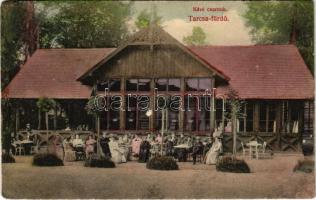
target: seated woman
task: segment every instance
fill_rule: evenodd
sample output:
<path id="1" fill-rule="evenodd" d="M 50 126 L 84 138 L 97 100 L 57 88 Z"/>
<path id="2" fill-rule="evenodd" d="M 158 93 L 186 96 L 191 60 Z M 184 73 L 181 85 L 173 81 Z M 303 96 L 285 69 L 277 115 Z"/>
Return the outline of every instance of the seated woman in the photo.
<path id="1" fill-rule="evenodd" d="M 66 138 L 63 143 L 64 149 L 64 161 L 69 161 L 67 162 L 75 161 L 76 159 L 76 155 L 72 145 L 70 142 L 70 138 Z"/>
<path id="2" fill-rule="evenodd" d="M 159 132 L 155 140 L 155 143 L 162 144 L 163 140 L 162 142 L 162 137 L 160 133 Z"/>
<path id="3" fill-rule="evenodd" d="M 73 147 L 77 147 L 80 146 L 80 147 L 84 146 L 83 140 L 80 138 L 78 134 L 76 134 L 75 139 L 74 139 L 71 141 L 73 145 Z"/>
<path id="4" fill-rule="evenodd" d="M 97 140 L 93 139 L 92 135 L 89 135 L 88 139 L 85 144 L 86 144 L 86 150 L 85 148 L 86 158 L 87 158 L 91 155 L 89 154 L 93 154 L 94 152 L 94 147 L 96 143 L 96 141 Z"/>
<path id="5" fill-rule="evenodd" d="M 215 140 L 211 148 L 207 153 L 206 155 L 206 159 L 205 163 L 209 165 L 214 164 L 216 164 L 219 153 L 221 152 L 222 144 L 219 138 L 217 137 L 215 137 Z"/>
<path id="6" fill-rule="evenodd" d="M 140 150 L 140 146 L 142 142 L 142 139 L 136 134 L 133 140 L 132 141 L 132 145 L 131 143 L 132 147 L 132 152 L 133 156 L 138 157 Z"/>
<path id="7" fill-rule="evenodd" d="M 111 153 L 109 147 L 109 141 L 110 141 L 108 137 L 107 137 L 105 132 L 104 132 L 101 137 L 100 139 L 100 143 L 102 150 L 103 153 L 105 157 L 110 158 L 111 158 Z"/>
<path id="8" fill-rule="evenodd" d="M 123 151 L 121 147 L 120 149 L 118 142 L 118 138 L 112 136 L 110 139 L 109 146 L 111 154 L 111 160 L 115 163 L 119 163 L 126 162 L 126 158 L 124 154 L 124 149 Z"/>

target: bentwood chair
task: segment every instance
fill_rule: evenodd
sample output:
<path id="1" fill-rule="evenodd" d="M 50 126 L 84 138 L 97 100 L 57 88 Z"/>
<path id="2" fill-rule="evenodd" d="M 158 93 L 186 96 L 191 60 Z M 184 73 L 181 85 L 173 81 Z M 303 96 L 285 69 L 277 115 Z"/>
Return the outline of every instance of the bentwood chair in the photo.
<path id="1" fill-rule="evenodd" d="M 243 157 L 251 155 L 249 154 L 251 153 L 249 148 L 246 148 L 244 144 L 242 143 L 244 142 L 241 142 L 241 146 L 243 151 Z M 246 155 L 247 154 L 249 155 Z"/>
<path id="2" fill-rule="evenodd" d="M 25 156 L 25 149 L 21 144 L 17 144 L 16 148 L 15 149 L 15 155 L 22 155 L 22 151 Z"/>

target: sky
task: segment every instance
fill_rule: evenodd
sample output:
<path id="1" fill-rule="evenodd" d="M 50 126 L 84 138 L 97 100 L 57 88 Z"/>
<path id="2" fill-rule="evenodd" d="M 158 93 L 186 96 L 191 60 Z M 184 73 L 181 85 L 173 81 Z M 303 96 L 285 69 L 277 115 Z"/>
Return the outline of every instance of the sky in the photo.
<path id="1" fill-rule="evenodd" d="M 128 23 L 131 30 L 136 29 L 135 25 L 135 21 L 137 17 L 142 10 L 146 10 L 151 11 L 153 3 L 156 7 L 158 16 L 162 17 L 162 25 L 165 30 L 179 41 L 183 43 L 183 37 L 190 35 L 192 32 L 193 27 L 198 26 L 202 28 L 207 35 L 206 42 L 210 45 L 247 45 L 252 44 L 249 30 L 246 26 L 242 15 L 247 10 L 247 6 L 245 2 L 223 1 L 168 1 L 170 2 L 162 1 L 148 2 L 139 1 L 135 1 L 132 12 L 132 16 Z M 190 21 L 189 16 L 199 17 L 208 16 L 226 16 L 229 21 Z M 225 8 L 226 11 L 207 11 L 207 8 Z M 204 8 L 204 11 L 193 11 L 193 7 Z"/>

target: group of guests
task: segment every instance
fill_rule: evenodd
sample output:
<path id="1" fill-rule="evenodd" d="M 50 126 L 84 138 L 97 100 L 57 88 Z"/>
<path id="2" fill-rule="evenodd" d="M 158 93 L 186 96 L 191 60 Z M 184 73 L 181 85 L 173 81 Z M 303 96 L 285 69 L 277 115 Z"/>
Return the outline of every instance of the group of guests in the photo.
<path id="1" fill-rule="evenodd" d="M 77 135 L 66 138 L 62 141 L 63 157 L 64 161 L 69 161 L 82 160 L 90 156 L 99 150 L 101 155 L 110 159 L 116 163 L 124 163 L 130 160 L 137 160 L 141 162 L 146 162 L 152 156 L 163 154 L 163 155 L 172 156 L 179 161 L 185 162 L 190 154 L 193 159 L 193 164 L 195 164 L 199 155 L 202 162 L 208 164 L 215 164 L 218 156 L 222 151 L 221 134 L 222 130 L 216 129 L 213 134 L 213 137 L 185 136 L 184 134 L 176 135 L 174 133 L 166 134 L 163 138 L 160 133 L 156 134 L 151 133 L 144 137 L 137 134 L 133 134 L 118 135 L 103 133 L 98 142 L 94 135 L 90 135 L 84 140 Z"/>

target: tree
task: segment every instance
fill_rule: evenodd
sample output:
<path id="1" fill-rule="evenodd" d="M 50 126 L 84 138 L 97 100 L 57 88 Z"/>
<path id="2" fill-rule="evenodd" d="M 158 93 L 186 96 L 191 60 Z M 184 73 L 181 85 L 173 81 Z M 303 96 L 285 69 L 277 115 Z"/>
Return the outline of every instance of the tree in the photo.
<path id="1" fill-rule="evenodd" d="M 37 25 L 34 16 L 34 6 L 33 1 L 3 1 L 1 8 L 1 90 L 3 90 L 19 70 L 22 63 L 34 52 L 37 45 L 37 31 Z M 1 119 L 2 127 L 2 141 L 3 147 L 7 149 L 10 148 L 10 140 L 11 134 L 14 130 L 14 120 L 15 118 L 13 110 L 17 106 L 15 101 L 10 99 L 6 99 L 4 94 L 1 102 L 2 108 Z"/>
<path id="2" fill-rule="evenodd" d="M 151 13 L 146 10 L 141 11 L 137 18 L 137 21 L 135 23 L 136 27 L 139 29 L 145 28 L 149 26 L 150 22 L 152 21 L 153 24 L 160 25 L 162 17 L 158 16 L 157 12 L 157 8 L 155 7 L 153 7 L 153 9 L 152 13 Z"/>
<path id="3" fill-rule="evenodd" d="M 206 44 L 205 39 L 206 39 L 206 35 L 202 28 L 197 26 L 195 26 L 194 28 L 193 26 L 192 34 L 183 38 L 183 42 L 188 45 L 204 45 Z"/>
<path id="4" fill-rule="evenodd" d="M 229 89 L 226 95 L 227 95 L 227 104 L 230 109 L 230 112 L 226 112 L 225 114 L 227 119 L 231 121 L 232 125 L 233 139 L 233 156 L 236 157 L 237 149 L 237 120 L 240 118 L 244 117 L 243 113 L 242 112 L 242 108 L 244 107 L 245 103 L 245 101 L 239 98 L 238 95 L 238 94 L 234 89 L 230 88 Z"/>
<path id="5" fill-rule="evenodd" d="M 313 51 L 314 49 L 314 20 L 313 1 L 263 1 L 261 2 L 248 2 L 248 10 L 244 15 L 246 21 L 246 25 L 251 29 L 250 33 L 253 41 L 259 44 L 282 44 L 295 43 L 311 71 L 313 71 L 314 59 Z"/>
<path id="6" fill-rule="evenodd" d="M 56 101 L 53 99 L 52 99 L 45 97 L 41 97 L 43 98 L 39 98 L 37 102 L 36 101 L 37 107 L 38 107 L 40 112 L 44 112 L 45 114 L 45 119 L 47 134 L 46 132 L 47 138 L 46 138 L 47 140 L 47 145 L 48 143 L 48 138 L 49 140 L 48 135 L 49 126 L 48 119 L 48 112 L 56 107 L 57 105 Z"/>
<path id="7" fill-rule="evenodd" d="M 104 108 L 105 104 L 106 103 L 104 98 L 97 96 L 91 96 L 87 103 L 85 108 L 88 114 L 92 115 L 95 117 L 96 121 L 97 140 L 97 155 L 99 159 L 101 155 L 101 149 L 99 140 L 100 138 L 100 115 L 103 110 L 102 108 Z"/>
<path id="8" fill-rule="evenodd" d="M 34 6 L 33 1 L 6 1 L 2 3 L 1 12 L 1 75 L 2 77 L 1 82 L 1 86 L 2 90 L 10 81 L 17 72 L 21 64 L 26 61 L 27 57 L 32 54 L 35 50 L 37 42 L 36 37 L 37 39 L 37 25 L 35 21 L 34 14 Z"/>
<path id="9" fill-rule="evenodd" d="M 54 2 L 39 1 L 37 4 L 37 17 L 40 23 L 40 46 L 46 48 L 54 47 L 75 48 L 111 47 L 118 46 L 119 42 L 127 36 L 127 29 L 126 22 L 130 12 L 131 2 L 111 1 L 52 1 Z"/>

